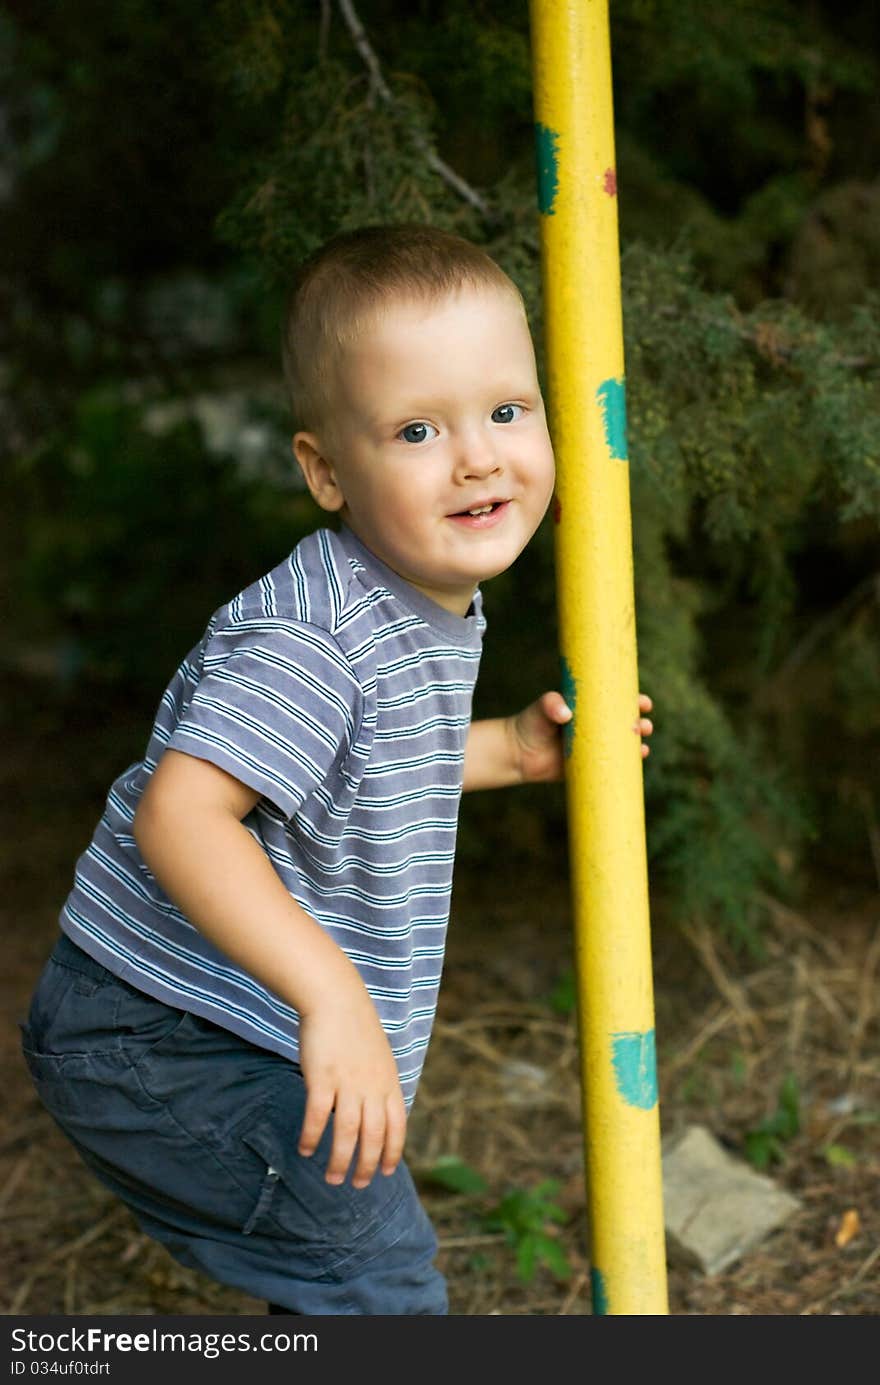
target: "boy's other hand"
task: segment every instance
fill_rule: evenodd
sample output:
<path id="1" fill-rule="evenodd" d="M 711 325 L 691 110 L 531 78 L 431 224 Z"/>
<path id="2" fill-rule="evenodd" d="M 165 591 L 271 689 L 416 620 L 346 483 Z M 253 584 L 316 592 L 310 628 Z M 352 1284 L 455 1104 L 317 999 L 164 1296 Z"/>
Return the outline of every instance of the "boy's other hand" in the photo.
<path id="1" fill-rule="evenodd" d="M 652 734 L 654 729 L 652 720 L 646 716 L 641 715 L 632 729 L 640 736 L 648 736 Z M 653 711 L 653 701 L 648 695 L 641 693 L 639 697 L 639 714 Z M 641 753 L 643 759 L 650 755 L 650 747 L 642 742 Z"/>
<path id="2" fill-rule="evenodd" d="M 379 1166 L 384 1175 L 393 1174 L 402 1156 L 406 1132 L 406 1111 L 394 1057 L 371 1000 L 365 989 L 361 995 L 355 990 L 300 1017 L 300 1059 L 307 1090 L 307 1103 L 298 1148 L 303 1157 L 314 1153 L 333 1112 L 333 1141 L 325 1178 L 329 1184 L 342 1185 L 356 1149 L 358 1154 L 351 1177 L 354 1188 L 367 1187 Z"/>
<path id="3" fill-rule="evenodd" d="M 514 753 L 524 782 L 552 781 L 562 778 L 564 770 L 564 757 L 561 730 L 572 718 L 572 712 L 559 691 L 548 691 L 510 720 L 509 726 L 514 745 Z M 639 717 L 632 728 L 639 737 L 652 735 L 654 729 L 652 721 L 645 714 L 653 709 L 652 699 L 645 694 L 639 694 Z M 650 747 L 643 743 L 641 747 L 642 758 L 646 758 L 650 752 Z"/>
<path id="4" fill-rule="evenodd" d="M 523 782 L 541 782 L 557 780 L 563 777 L 564 759 L 561 728 L 571 720 L 572 712 L 559 692 L 550 690 L 509 720 L 508 724 L 513 742 L 513 754 Z"/>

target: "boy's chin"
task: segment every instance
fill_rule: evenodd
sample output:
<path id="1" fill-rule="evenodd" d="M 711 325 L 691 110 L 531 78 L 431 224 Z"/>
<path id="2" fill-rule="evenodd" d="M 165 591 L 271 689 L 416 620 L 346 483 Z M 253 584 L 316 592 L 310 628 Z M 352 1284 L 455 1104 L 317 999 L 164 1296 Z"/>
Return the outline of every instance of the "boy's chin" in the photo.
<path id="1" fill-rule="evenodd" d="M 495 563 L 486 566 L 477 580 L 481 582 L 489 581 L 493 578 L 501 575 L 512 567 L 520 557 L 528 545 L 528 541 L 517 548 L 512 554 L 508 554 L 504 559 L 500 559 Z"/>

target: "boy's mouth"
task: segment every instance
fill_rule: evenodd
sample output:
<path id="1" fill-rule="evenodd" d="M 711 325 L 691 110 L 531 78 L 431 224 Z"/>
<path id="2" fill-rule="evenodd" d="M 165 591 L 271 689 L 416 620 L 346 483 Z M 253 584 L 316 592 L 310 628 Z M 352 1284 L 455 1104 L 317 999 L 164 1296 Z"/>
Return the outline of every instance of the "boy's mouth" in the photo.
<path id="1" fill-rule="evenodd" d="M 451 517 L 458 518 L 466 517 L 478 518 L 495 512 L 509 502 L 497 500 L 488 502 L 454 513 Z"/>

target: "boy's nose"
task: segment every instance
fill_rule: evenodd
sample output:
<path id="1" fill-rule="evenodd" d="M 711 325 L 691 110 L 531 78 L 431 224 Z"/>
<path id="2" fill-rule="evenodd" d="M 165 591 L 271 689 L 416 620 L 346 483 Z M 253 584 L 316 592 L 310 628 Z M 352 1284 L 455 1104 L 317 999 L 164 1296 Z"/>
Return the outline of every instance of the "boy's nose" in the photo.
<path id="1" fill-rule="evenodd" d="M 501 468 L 499 453 L 490 439 L 477 435 L 462 439 L 458 452 L 456 470 L 458 475 L 464 480 L 488 476 Z"/>

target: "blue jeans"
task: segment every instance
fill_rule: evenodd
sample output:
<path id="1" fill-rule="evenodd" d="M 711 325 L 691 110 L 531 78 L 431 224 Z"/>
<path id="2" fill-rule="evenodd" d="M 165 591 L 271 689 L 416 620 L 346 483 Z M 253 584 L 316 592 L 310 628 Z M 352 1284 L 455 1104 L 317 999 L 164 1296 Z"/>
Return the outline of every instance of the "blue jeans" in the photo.
<path id="1" fill-rule="evenodd" d="M 323 1181 L 333 1136 L 329 1125 L 316 1154 L 304 1159 L 296 1149 L 305 1106 L 305 1085 L 299 1069 L 288 1060 L 258 1048 L 221 1027 L 160 1002 L 121 981 L 62 935 L 40 978 L 23 1031 L 23 1051 L 42 1102 L 97 1176 L 130 1207 L 141 1227 L 182 1263 L 290 1312 L 308 1315 L 439 1315 L 448 1312 L 445 1281 L 434 1265 L 437 1240 L 404 1163 L 388 1178 L 377 1172 L 367 1188 L 333 1187 Z"/>

